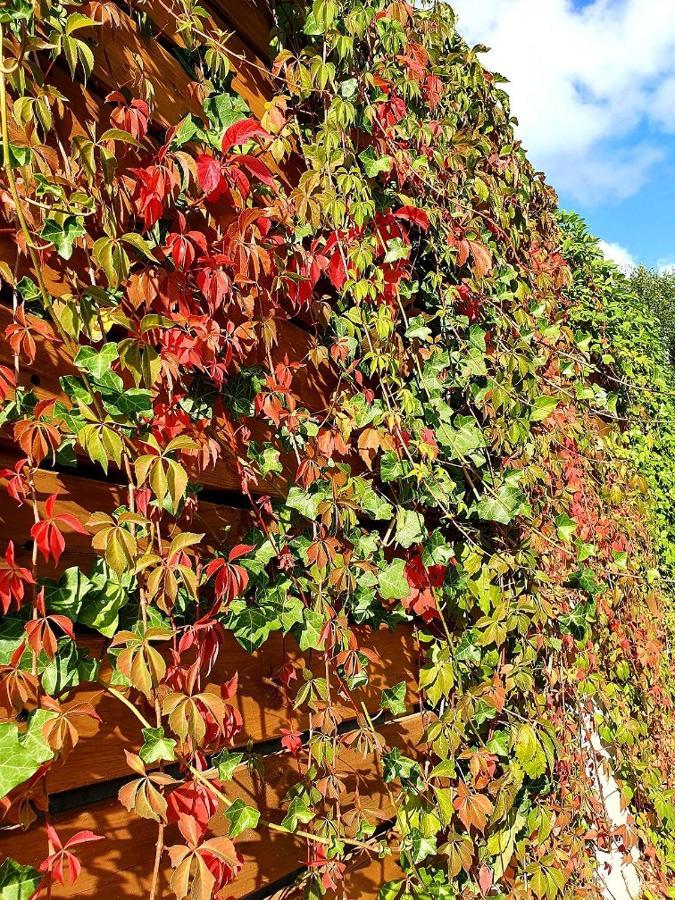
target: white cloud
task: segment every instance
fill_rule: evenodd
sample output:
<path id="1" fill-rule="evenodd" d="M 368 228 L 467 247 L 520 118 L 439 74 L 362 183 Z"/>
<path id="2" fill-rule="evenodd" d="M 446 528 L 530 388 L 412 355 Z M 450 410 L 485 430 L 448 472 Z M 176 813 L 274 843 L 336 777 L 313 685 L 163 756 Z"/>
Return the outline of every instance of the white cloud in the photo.
<path id="1" fill-rule="evenodd" d="M 459 17 L 459 31 L 471 43 L 482 43 L 494 48 L 484 60 L 487 66 L 509 77 L 513 113 L 519 118 L 521 136 L 535 165 L 546 172 L 552 184 L 586 203 L 622 199 L 638 191 L 648 177 L 653 164 L 663 157 L 657 130 L 675 131 L 675 0 L 592 0 L 581 7 L 570 0 L 450 0 Z M 646 122 L 653 125 L 658 137 L 640 141 L 639 134 Z"/>
<path id="2" fill-rule="evenodd" d="M 660 259 L 657 263 L 657 271 L 661 274 L 675 274 L 675 260 Z"/>
<path id="3" fill-rule="evenodd" d="M 602 240 L 598 243 L 605 258 L 615 263 L 621 270 L 626 272 L 636 267 L 636 261 L 627 249 L 617 243 L 610 243 Z"/>

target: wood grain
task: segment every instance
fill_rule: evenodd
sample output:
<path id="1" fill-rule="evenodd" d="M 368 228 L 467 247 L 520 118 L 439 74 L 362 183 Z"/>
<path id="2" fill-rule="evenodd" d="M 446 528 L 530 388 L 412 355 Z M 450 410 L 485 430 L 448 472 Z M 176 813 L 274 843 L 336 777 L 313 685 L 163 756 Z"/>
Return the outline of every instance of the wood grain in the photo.
<path id="1" fill-rule="evenodd" d="M 58 495 L 57 511 L 72 515 L 85 526 L 94 511 L 111 512 L 128 501 L 126 489 L 119 485 L 40 469 L 35 476 L 39 512 L 43 513 L 46 499 L 53 494 Z M 183 529 L 206 534 L 205 547 L 212 550 L 230 546 L 242 537 L 249 524 L 249 513 L 244 509 L 201 501 L 193 517 L 185 521 Z M 18 561 L 23 565 L 30 565 L 31 543 L 30 530 L 34 522 L 32 508 L 27 502 L 18 507 L 3 491 L 3 495 L 0 499 L 0 547 L 4 548 L 8 540 L 14 540 Z M 91 549 L 91 536 L 76 533 L 65 524 L 62 530 L 66 538 L 66 547 L 57 567 L 46 565 L 40 555 L 37 574 L 53 577 L 54 573 L 75 565 L 88 569 L 97 554 Z M 0 447 L 0 468 L 12 467 L 19 453 Z M 8 478 L 0 478 L 0 485 L 6 485 Z M 170 530 L 165 536 L 171 538 Z"/>
<path id="2" fill-rule="evenodd" d="M 84 867 L 75 887 L 54 887 L 52 897 L 94 896 L 102 900 L 118 898 L 140 898 L 146 896 L 150 885 L 153 851 L 157 830 L 156 823 L 131 816 L 114 800 L 91 805 L 82 811 L 64 813 L 53 817 L 53 824 L 62 839 L 66 840 L 79 830 L 90 829 L 107 840 L 80 846 L 78 855 Z M 222 896 L 241 897 L 302 867 L 306 857 L 304 841 L 291 835 L 273 833 L 263 827 L 257 833 L 246 832 L 235 842 L 244 859 L 244 867 L 236 881 L 225 889 Z M 244 767 L 239 768 L 232 783 L 227 784 L 227 797 L 232 800 L 240 798 L 257 807 L 266 820 L 280 822 L 283 815 L 283 797 L 298 775 L 297 764 L 286 755 L 273 755 L 264 761 L 265 782 L 260 781 Z M 357 787 L 364 808 L 378 810 L 380 817 L 391 818 L 395 811 L 378 771 L 378 762 L 349 747 L 342 747 L 339 758 L 339 768 L 346 781 L 348 792 L 342 803 L 347 808 Z M 38 827 L 25 832 L 11 832 L 0 838 L 0 851 L 24 864 L 37 865 L 47 852 L 44 830 Z M 406 754 L 416 756 L 420 751 L 423 728 L 421 716 L 414 715 L 382 728 L 382 734 L 388 746 L 397 746 Z M 373 888 L 376 879 L 394 869 L 379 865 L 371 869 L 354 883 Z M 170 873 L 165 855 L 162 866 L 159 896 L 170 896 L 168 881 Z M 218 811 L 211 822 L 215 833 L 225 833 L 226 822 Z M 169 826 L 166 835 L 167 845 L 181 841 L 175 826 Z"/>
<path id="3" fill-rule="evenodd" d="M 301 732 L 309 726 L 307 710 L 292 711 L 292 698 L 280 689 L 277 671 L 289 659 L 300 671 L 313 665 L 312 655 L 300 651 L 293 637 L 274 633 L 257 653 L 247 654 L 228 631 L 217 663 L 205 682 L 213 690 L 236 675 L 238 679 L 238 691 L 231 704 L 242 716 L 243 728 L 234 741 L 234 746 L 244 746 L 280 738 L 280 728 L 292 726 Z M 100 722 L 81 719 L 77 724 L 81 739 L 69 757 L 54 767 L 49 776 L 50 794 L 103 782 L 130 775 L 123 749 L 137 751 L 142 742 L 141 725 L 128 708 L 101 688 L 90 684 L 76 689 L 69 695 L 69 699 L 91 703 L 100 717 Z M 410 708 L 417 704 L 417 653 L 412 631 L 408 626 L 392 632 L 359 628 L 355 630 L 360 646 L 377 655 L 369 670 L 369 685 L 353 691 L 353 700 L 359 710 L 362 702 L 370 712 L 377 712 L 382 690 L 404 680 L 408 686 L 407 701 Z M 92 657 L 102 660 L 101 676 L 105 681 L 109 675 L 104 639 L 81 639 L 80 643 Z M 334 707 L 337 718 L 345 722 L 354 718 L 356 711 L 350 700 L 337 698 Z M 142 698 L 133 691 L 130 696 L 146 716 L 151 715 Z"/>

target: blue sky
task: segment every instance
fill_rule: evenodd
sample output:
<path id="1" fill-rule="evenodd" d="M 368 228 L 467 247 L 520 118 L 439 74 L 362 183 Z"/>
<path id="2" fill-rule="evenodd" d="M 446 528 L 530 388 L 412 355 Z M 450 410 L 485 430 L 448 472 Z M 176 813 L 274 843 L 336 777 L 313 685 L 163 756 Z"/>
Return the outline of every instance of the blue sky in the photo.
<path id="1" fill-rule="evenodd" d="M 450 0 L 459 15 L 459 30 L 471 43 L 482 43 L 493 49 L 482 58 L 485 65 L 509 78 L 513 112 L 520 121 L 519 133 L 535 165 L 543 170 L 559 193 L 561 205 L 580 212 L 605 244 L 605 252 L 624 265 L 640 262 L 652 267 L 675 267 L 675 0 Z"/>

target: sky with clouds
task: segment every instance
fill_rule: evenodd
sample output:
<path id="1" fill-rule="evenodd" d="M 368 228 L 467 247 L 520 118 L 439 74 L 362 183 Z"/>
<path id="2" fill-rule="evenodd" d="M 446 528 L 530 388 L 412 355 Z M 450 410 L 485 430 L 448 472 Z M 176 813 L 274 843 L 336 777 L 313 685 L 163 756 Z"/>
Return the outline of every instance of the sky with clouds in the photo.
<path id="1" fill-rule="evenodd" d="M 675 267 L 675 0 L 450 0 L 459 17 L 459 31 L 471 44 L 481 43 L 493 49 L 482 57 L 485 66 L 508 77 L 513 113 L 520 122 L 519 133 L 535 166 L 543 170 L 559 194 L 562 207 L 581 212 L 604 243 L 604 250 L 625 266 L 637 261 L 652 267 Z"/>

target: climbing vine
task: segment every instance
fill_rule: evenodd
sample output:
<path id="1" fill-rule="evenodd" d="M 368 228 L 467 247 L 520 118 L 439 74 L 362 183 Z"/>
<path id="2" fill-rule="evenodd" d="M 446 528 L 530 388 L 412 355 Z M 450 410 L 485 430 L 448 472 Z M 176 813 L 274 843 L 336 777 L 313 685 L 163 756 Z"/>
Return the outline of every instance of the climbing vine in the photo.
<path id="1" fill-rule="evenodd" d="M 663 648 L 662 602 L 650 532 L 655 515 L 632 446 L 614 359 L 582 324 L 610 295 L 594 287 L 595 260 L 559 228 L 555 194 L 531 168 L 513 132 L 506 93 L 457 33 L 451 9 L 379 0 L 275 4 L 273 89 L 263 113 L 255 117 L 232 85 L 240 59 L 201 6 L 156 3 L 193 74 L 200 110 L 164 128 L 156 115 L 157 96 L 143 73 L 99 98 L 96 114 L 68 138 L 58 126 L 68 112 L 52 76 L 63 69 L 96 91 L 95 51 L 102 30 L 120 28 L 121 9 L 111 4 L 12 0 L 0 10 L 4 218 L 20 252 L 2 264 L 3 296 L 11 309 L 0 387 L 3 442 L 16 448 L 6 479 L 8 504 L 31 509 L 34 525 L 7 542 L 1 574 L 0 785 L 6 821 L 27 825 L 45 817 L 45 855 L 38 872 L 8 860 L 1 875 L 46 892 L 79 876 L 78 844 L 106 837 L 83 831 L 64 842 L 49 817 L 49 777 L 80 741 L 80 724 L 99 713 L 76 698 L 78 685 L 93 683 L 137 718 L 137 742 L 127 749 L 128 777 L 118 799 L 128 811 L 158 824 L 151 896 L 166 864 L 175 896 L 204 899 L 234 890 L 243 862 L 237 840 L 248 828 L 296 834 L 307 896 L 339 892 L 353 857 L 394 856 L 400 876 L 380 886 L 380 898 L 597 896 L 599 851 L 639 852 L 642 876 L 654 896 L 667 896 L 673 873 L 672 682 Z M 242 727 L 235 670 L 222 683 L 210 679 L 230 635 L 249 653 L 262 652 L 275 631 L 305 654 L 303 666 L 285 652 L 273 671 L 289 721 L 279 734 L 281 750 L 297 761 L 299 776 L 273 821 L 230 791 L 235 769 L 257 762 L 234 744 Z M 384 691 L 375 714 L 359 698 L 376 658 L 378 632 L 412 625 L 421 663 L 418 684 L 397 683 Z M 54 495 L 41 496 L 42 472 L 94 470 L 120 488 L 118 505 L 79 521 Z M 244 501 L 246 524 L 211 534 L 200 528 L 205 478 L 212 487 L 227 472 Z M 340 766 L 346 746 L 377 767 L 393 812 L 383 824 Z M 610 821 L 597 790 L 598 736 L 631 812 L 628 827 Z M 422 741 L 404 752 L 379 729 L 415 711 L 422 721 Z M 50 393 L 30 380 L 36 356 L 48 345 L 63 365 L 58 390 Z M 93 568 L 62 564 L 74 540 L 94 552 Z M 341 732 L 337 700 L 354 706 L 354 729 Z M 97 657 L 82 639 L 93 632 L 105 642 Z M 287 336 L 291 325 L 307 342 L 300 354 Z M 307 732 L 293 727 L 299 713 L 309 716 Z"/>

